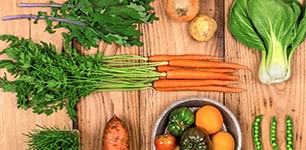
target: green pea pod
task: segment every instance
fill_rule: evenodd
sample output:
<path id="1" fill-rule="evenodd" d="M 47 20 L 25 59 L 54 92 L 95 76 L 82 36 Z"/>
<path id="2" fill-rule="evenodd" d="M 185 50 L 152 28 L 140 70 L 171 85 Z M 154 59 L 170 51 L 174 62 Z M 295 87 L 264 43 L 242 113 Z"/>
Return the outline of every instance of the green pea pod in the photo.
<path id="1" fill-rule="evenodd" d="M 176 136 L 181 136 L 184 131 L 194 123 L 194 114 L 189 108 L 185 107 L 181 107 L 174 110 L 170 113 L 169 120 L 167 127 L 167 130 L 172 134 Z"/>

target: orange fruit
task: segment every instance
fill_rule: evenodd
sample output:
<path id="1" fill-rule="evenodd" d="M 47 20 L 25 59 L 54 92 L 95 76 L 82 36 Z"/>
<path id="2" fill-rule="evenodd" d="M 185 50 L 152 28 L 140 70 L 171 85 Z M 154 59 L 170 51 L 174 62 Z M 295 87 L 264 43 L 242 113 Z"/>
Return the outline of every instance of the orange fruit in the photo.
<path id="1" fill-rule="evenodd" d="M 235 148 L 235 141 L 233 137 L 229 132 L 224 131 L 220 131 L 218 132 L 212 136 L 212 150 L 234 150 Z"/>
<path id="2" fill-rule="evenodd" d="M 198 127 L 202 128 L 206 130 L 209 135 L 213 134 L 217 132 L 222 128 L 223 122 L 223 117 L 220 111 L 215 106 L 209 105 L 204 105 L 196 112 L 195 121 L 195 125 Z"/>

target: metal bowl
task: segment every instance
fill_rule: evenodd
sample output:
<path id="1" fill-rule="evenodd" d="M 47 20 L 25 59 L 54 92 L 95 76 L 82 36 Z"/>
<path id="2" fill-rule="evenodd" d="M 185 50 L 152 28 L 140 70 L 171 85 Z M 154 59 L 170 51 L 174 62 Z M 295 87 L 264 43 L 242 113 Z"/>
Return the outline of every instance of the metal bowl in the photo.
<path id="1" fill-rule="evenodd" d="M 201 106 L 209 104 L 214 106 L 218 108 L 222 114 L 223 116 L 224 122 L 222 130 L 229 131 L 227 132 L 231 133 L 235 140 L 235 149 L 237 150 L 241 150 L 242 142 L 242 135 L 241 131 L 240 126 L 236 118 L 230 110 L 225 106 L 217 101 L 213 100 L 213 99 L 197 97 L 192 97 L 190 98 L 183 99 L 175 102 L 168 106 L 161 114 L 157 120 L 152 133 L 151 141 L 151 145 L 153 150 L 156 150 L 154 143 L 154 140 L 157 135 L 166 133 L 166 127 L 168 122 L 168 118 L 171 112 L 175 109 L 184 106 L 191 108 L 191 110 L 195 111 L 201 107 Z"/>

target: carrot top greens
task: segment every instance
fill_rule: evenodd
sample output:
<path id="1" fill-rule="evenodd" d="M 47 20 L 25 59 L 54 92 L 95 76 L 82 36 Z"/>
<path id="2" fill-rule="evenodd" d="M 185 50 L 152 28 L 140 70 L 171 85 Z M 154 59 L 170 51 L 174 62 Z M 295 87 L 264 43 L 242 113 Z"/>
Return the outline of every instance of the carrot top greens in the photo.
<path id="1" fill-rule="evenodd" d="M 143 43 L 139 39 L 142 34 L 137 28 L 136 30 L 137 25 L 144 23 L 150 23 L 153 21 L 158 19 L 155 14 L 150 4 L 153 0 L 68 0 L 63 4 L 57 4 L 51 1 L 50 4 L 42 4 L 38 3 L 26 4 L 19 4 L 19 7 L 50 7 L 52 10 L 50 15 L 46 12 L 41 11 L 36 15 L 27 15 L 7 16 L 3 17 L 3 20 L 21 19 L 35 19 L 35 24 L 41 19 L 46 20 L 47 24 L 46 30 L 50 33 L 54 33 L 56 28 L 63 28 L 68 29 L 69 32 L 63 32 L 62 35 L 65 40 L 66 45 L 75 38 L 80 44 L 88 49 L 91 47 L 97 47 L 97 43 L 102 40 L 108 43 L 114 42 L 120 45 L 127 46 L 135 45 L 140 47 Z"/>
<path id="2" fill-rule="evenodd" d="M 92 92 L 109 91 L 138 90 L 152 88 L 152 82 L 158 79 L 158 77 L 165 74 L 156 71 L 156 66 L 163 64 L 162 62 L 147 62 L 147 58 L 139 56 L 131 55 L 103 56 L 99 53 L 95 55 L 83 56 L 77 50 L 70 47 L 70 50 L 61 52 L 57 51 L 54 45 L 43 42 L 39 43 L 35 43 L 30 39 L 19 38 L 11 35 L 1 35 L 0 40 L 10 42 L 10 45 L 1 52 L 0 55 L 6 54 L 10 59 L 4 60 L 0 60 L 0 68 L 6 68 L 8 72 L 16 78 L 11 80 L 6 76 L 0 78 L 0 87 L 6 92 L 16 92 L 18 99 L 17 103 L 19 108 L 27 109 L 32 108 L 34 113 L 44 113 L 48 115 L 59 109 L 61 109 L 65 106 L 71 119 L 76 122 L 76 112 L 74 108 L 79 98 L 88 96 Z"/>
<path id="3" fill-rule="evenodd" d="M 41 126 L 37 125 L 38 128 L 24 135 L 28 137 L 28 141 L 27 141 L 29 148 L 28 150 L 76 150 L 80 150 L 81 146 L 79 133 L 75 130 L 69 129 L 71 128 L 64 129 L 60 129 L 57 127 L 51 127 Z"/>

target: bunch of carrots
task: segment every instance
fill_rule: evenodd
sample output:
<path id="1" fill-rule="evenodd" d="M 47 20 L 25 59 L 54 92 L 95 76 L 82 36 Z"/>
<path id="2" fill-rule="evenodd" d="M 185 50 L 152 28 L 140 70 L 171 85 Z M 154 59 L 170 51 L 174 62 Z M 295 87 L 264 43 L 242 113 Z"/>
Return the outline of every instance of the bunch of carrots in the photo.
<path id="1" fill-rule="evenodd" d="M 149 62 L 167 62 L 162 65 L 157 66 L 157 71 L 163 73 L 158 80 L 154 81 L 153 84 L 154 89 L 158 91 L 202 91 L 225 92 L 242 92 L 246 90 L 237 87 L 233 87 L 230 85 L 239 84 L 239 76 L 232 75 L 240 69 L 247 70 L 251 70 L 246 66 L 242 65 L 223 61 L 222 62 L 223 58 L 214 56 L 194 54 L 187 55 L 160 55 L 147 57 Z"/>

